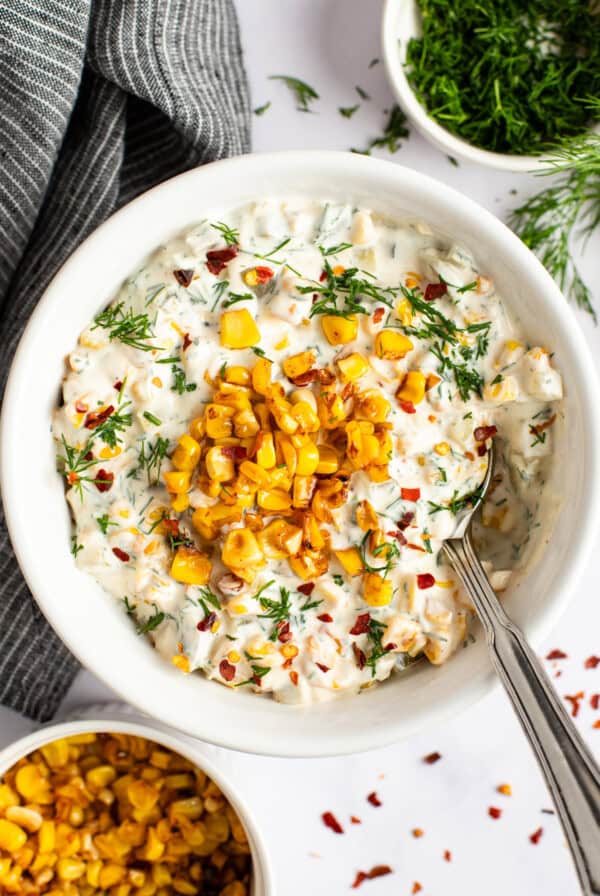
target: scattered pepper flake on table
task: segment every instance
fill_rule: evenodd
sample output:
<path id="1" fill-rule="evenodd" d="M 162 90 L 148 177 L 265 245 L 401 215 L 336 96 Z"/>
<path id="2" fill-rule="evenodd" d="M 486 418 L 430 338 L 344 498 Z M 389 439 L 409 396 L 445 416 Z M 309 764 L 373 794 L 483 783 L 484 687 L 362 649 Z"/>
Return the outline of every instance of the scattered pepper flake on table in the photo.
<path id="1" fill-rule="evenodd" d="M 560 649 L 553 649 L 547 655 L 545 659 L 550 661 L 553 660 L 557 660 L 564 659 L 568 658 L 568 655 Z"/>
<path id="2" fill-rule="evenodd" d="M 419 828 L 413 828 L 411 834 L 412 832 L 412 836 L 418 839 L 424 836 L 424 830 Z"/>
<path id="3" fill-rule="evenodd" d="M 600 663 L 600 656 L 592 655 L 585 660 L 584 665 L 584 669 L 593 669 L 597 668 Z"/>
<path id="4" fill-rule="evenodd" d="M 512 796 L 512 789 L 510 784 L 500 784 L 497 788 L 497 792 L 503 795 L 508 796 Z"/>
<path id="5" fill-rule="evenodd" d="M 435 751 L 423 757 L 423 762 L 430 765 L 434 764 L 440 760 L 442 756 L 439 752 Z"/>
<path id="6" fill-rule="evenodd" d="M 564 695 L 564 699 L 571 704 L 571 714 L 573 718 L 577 717 L 580 709 L 580 702 L 584 697 L 584 692 L 580 691 L 574 695 Z"/>
<path id="7" fill-rule="evenodd" d="M 354 815 L 350 815 L 350 820 L 352 824 L 362 824 L 362 820 L 358 817 Z"/>
<path id="8" fill-rule="evenodd" d="M 447 862 L 451 862 L 452 858 L 452 855 L 450 850 L 445 850 L 443 856 L 444 860 Z"/>
<path id="9" fill-rule="evenodd" d="M 531 834 L 529 838 L 532 844 L 537 845 L 543 833 L 543 829 L 544 828 L 540 827 Z"/>
<path id="10" fill-rule="evenodd" d="M 353 883 L 351 888 L 357 888 L 366 880 L 372 880 L 392 873 L 392 867 L 383 864 L 374 866 L 369 871 L 365 872 L 359 870 Z"/>
<path id="11" fill-rule="evenodd" d="M 381 807 L 382 803 L 375 791 L 373 791 L 367 796 L 367 800 L 372 806 L 377 807 Z"/>
<path id="12" fill-rule="evenodd" d="M 590 696 L 590 705 L 592 709 L 597 710 L 600 708 L 600 693 L 596 693 Z"/>
<path id="13" fill-rule="evenodd" d="M 600 720 L 596 720 L 593 724 L 592 727 L 595 729 L 600 729 Z"/>
<path id="14" fill-rule="evenodd" d="M 417 881 L 416 880 L 413 884 L 412 890 L 411 892 L 413 895 L 419 893 L 423 888 L 421 884 Z"/>
<path id="15" fill-rule="evenodd" d="M 322 814 L 322 819 L 325 826 L 331 829 L 334 833 L 339 834 L 343 834 L 344 832 L 343 828 L 335 816 L 330 812 L 326 812 Z"/>
<path id="16" fill-rule="evenodd" d="M 490 806 L 488 809 L 488 814 L 492 819 L 496 820 L 500 818 L 503 811 L 499 807 Z"/>

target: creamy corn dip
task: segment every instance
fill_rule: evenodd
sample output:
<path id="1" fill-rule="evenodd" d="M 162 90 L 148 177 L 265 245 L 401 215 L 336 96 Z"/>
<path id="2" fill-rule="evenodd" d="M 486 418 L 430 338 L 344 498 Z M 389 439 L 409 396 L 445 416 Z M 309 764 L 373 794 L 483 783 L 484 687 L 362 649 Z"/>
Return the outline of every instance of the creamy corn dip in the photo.
<path id="1" fill-rule="evenodd" d="M 73 550 L 77 565 L 121 602 L 138 630 L 184 674 L 198 670 L 226 686 L 248 688 L 287 703 L 307 703 L 361 690 L 422 656 L 441 665 L 465 642 L 473 609 L 439 550 L 453 530 L 456 513 L 474 499 L 485 473 L 490 439 L 496 436 L 499 461 L 476 535 L 494 589 L 503 590 L 539 537 L 538 509 L 561 416 L 562 383 L 547 348 L 530 344 L 470 252 L 417 221 L 394 220 L 351 204 L 275 198 L 248 205 L 220 219 L 204 220 L 159 249 L 123 286 L 111 305 L 92 321 L 69 356 L 61 407 L 55 411 L 53 432 L 74 523 Z"/>

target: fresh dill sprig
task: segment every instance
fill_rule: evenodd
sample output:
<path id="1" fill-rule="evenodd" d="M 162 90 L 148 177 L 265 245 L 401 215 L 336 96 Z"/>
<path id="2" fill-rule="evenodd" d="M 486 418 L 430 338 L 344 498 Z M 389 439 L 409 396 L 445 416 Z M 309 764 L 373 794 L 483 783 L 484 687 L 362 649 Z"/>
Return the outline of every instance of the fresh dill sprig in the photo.
<path id="1" fill-rule="evenodd" d="M 108 514 L 103 514 L 102 516 L 96 517 L 96 521 L 98 524 L 103 534 L 107 534 L 109 526 L 118 526 L 117 523 L 110 520 Z"/>
<path id="2" fill-rule="evenodd" d="M 211 228 L 219 232 L 228 246 L 239 244 L 239 231 L 223 222 L 210 223 Z"/>
<path id="3" fill-rule="evenodd" d="M 148 440 L 144 438 L 138 453 L 138 465 L 128 473 L 128 477 L 137 479 L 140 472 L 145 471 L 147 476 L 148 486 L 157 485 L 160 479 L 160 475 L 162 462 L 167 455 L 169 444 L 169 439 L 158 436 L 155 442 L 152 445 Z"/>
<path id="4" fill-rule="evenodd" d="M 422 35 L 409 40 L 405 67 L 409 82 L 431 117 L 448 130 L 472 144 L 500 153 L 534 155 L 544 152 L 555 140 L 577 135 L 587 129 L 591 116 L 581 98 L 600 95 L 600 31 L 597 8 L 586 0 L 530 0 L 525 4 L 518 0 L 464 0 L 459 4 L 450 4 L 445 0 L 418 0 Z"/>
<path id="5" fill-rule="evenodd" d="M 71 552 L 74 558 L 76 558 L 79 552 L 84 549 L 84 545 L 77 543 L 77 537 L 75 534 L 71 536 Z"/>
<path id="6" fill-rule="evenodd" d="M 165 613 L 158 610 L 158 606 L 154 605 L 154 614 L 145 622 L 137 626 L 136 631 L 138 635 L 146 634 L 154 630 L 163 622 L 166 617 Z M 127 609 L 128 614 L 131 612 Z"/>
<path id="7" fill-rule="evenodd" d="M 264 115 L 271 105 L 271 101 L 268 101 L 260 106 L 256 107 L 253 111 L 254 115 L 259 116 Z"/>
<path id="8" fill-rule="evenodd" d="M 120 435 L 126 428 L 132 424 L 132 415 L 122 411 L 132 403 L 128 401 L 121 404 L 103 421 L 92 431 L 95 438 L 100 437 L 110 448 L 115 448 L 117 444 L 122 442 Z"/>
<path id="9" fill-rule="evenodd" d="M 408 138 L 410 134 L 405 115 L 398 105 L 394 104 L 390 111 L 388 119 L 384 127 L 383 133 L 379 136 L 374 138 L 369 141 L 366 148 L 361 150 L 354 148 L 350 151 L 360 154 L 369 155 L 374 148 L 380 148 L 387 149 L 389 153 L 394 154 L 401 148 L 403 140 Z"/>
<path id="10" fill-rule="evenodd" d="M 341 115 L 346 118 L 350 119 L 360 107 L 358 103 L 356 105 L 349 107 L 339 107 L 338 110 Z"/>
<path id="11" fill-rule="evenodd" d="M 205 617 L 210 615 L 210 611 L 208 605 L 212 606 L 215 609 L 220 611 L 222 609 L 219 599 L 209 586 L 204 586 L 199 588 L 200 596 L 197 601 L 205 613 Z"/>
<path id="12" fill-rule="evenodd" d="M 227 308 L 231 306 L 240 302 L 252 300 L 254 297 L 252 294 L 248 293 L 241 294 L 230 292 L 228 297 L 222 304 L 222 308 Z"/>
<path id="13" fill-rule="evenodd" d="M 376 673 L 376 669 L 377 661 L 388 653 L 382 643 L 383 635 L 386 626 L 381 622 L 371 617 L 368 626 L 367 635 L 370 645 L 370 651 L 366 658 L 366 664 L 371 670 L 372 678 Z"/>
<path id="14" fill-rule="evenodd" d="M 261 606 L 266 612 L 258 614 L 258 618 L 263 618 L 272 620 L 275 624 L 269 640 L 274 641 L 277 637 L 277 626 L 288 621 L 291 611 L 290 591 L 283 587 L 280 587 L 280 600 L 271 599 L 263 597 L 258 598 Z"/>
<path id="15" fill-rule="evenodd" d="M 590 132 L 586 135 L 570 139 L 552 150 L 547 159 L 548 166 L 538 173 L 543 176 L 558 175 L 556 181 L 550 186 L 529 198 L 509 215 L 509 224 L 526 245 L 536 254 L 565 294 L 596 320 L 596 312 L 593 307 L 591 290 L 581 277 L 572 250 L 572 238 L 579 232 L 585 241 L 600 224 L 600 134 Z M 589 103 L 600 119 L 600 99 Z"/>
<path id="16" fill-rule="evenodd" d="M 396 288 L 378 286 L 374 281 L 360 275 L 365 274 L 356 267 L 345 269 L 342 273 L 336 274 L 326 258 L 337 248 L 340 252 L 342 247 L 346 248 L 345 243 L 328 251 L 321 248 L 324 259 L 324 281 L 297 288 L 301 294 L 315 294 L 320 297 L 312 306 L 309 313 L 310 317 L 320 314 L 334 315 L 345 317 L 351 314 L 369 314 L 371 309 L 363 305 L 363 300 L 367 298 L 393 309 L 393 302 L 398 292 Z M 337 305 L 340 298 L 343 302 L 342 306 Z"/>
<path id="17" fill-rule="evenodd" d="M 359 551 L 364 570 L 369 573 L 382 573 L 385 579 L 395 565 L 395 561 L 400 557 L 400 550 L 397 542 L 383 542 L 370 551 L 373 557 L 384 560 L 386 565 L 380 566 L 373 566 L 368 559 L 369 547 L 369 540 L 373 534 L 372 530 L 368 530 L 365 534 L 360 544 Z"/>
<path id="18" fill-rule="evenodd" d="M 180 396 L 187 392 L 195 391 L 197 387 L 197 383 L 188 383 L 187 381 L 186 374 L 182 367 L 180 367 L 174 364 L 172 367 L 173 380 L 173 384 L 171 387 L 171 391 L 176 391 Z"/>
<path id="19" fill-rule="evenodd" d="M 452 498 L 448 503 L 444 505 L 428 501 L 430 515 L 434 515 L 441 511 L 448 511 L 456 515 L 466 508 L 475 506 L 481 498 L 483 493 L 483 484 L 482 484 L 470 492 L 460 496 L 456 490 Z"/>
<path id="20" fill-rule="evenodd" d="M 268 79 L 282 81 L 290 90 L 294 96 L 297 103 L 297 110 L 304 112 L 309 112 L 313 111 L 309 107 L 312 102 L 319 99 L 319 94 L 309 85 L 305 82 L 295 77 L 282 75 L 273 75 Z"/>
<path id="21" fill-rule="evenodd" d="M 131 347 L 144 351 L 156 350 L 161 348 L 148 341 L 153 339 L 154 335 L 150 318 L 146 313 L 135 314 L 132 308 L 125 309 L 124 302 L 120 302 L 110 306 L 95 316 L 93 325 L 91 329 L 104 328 L 108 331 L 110 341 L 117 340 Z"/>

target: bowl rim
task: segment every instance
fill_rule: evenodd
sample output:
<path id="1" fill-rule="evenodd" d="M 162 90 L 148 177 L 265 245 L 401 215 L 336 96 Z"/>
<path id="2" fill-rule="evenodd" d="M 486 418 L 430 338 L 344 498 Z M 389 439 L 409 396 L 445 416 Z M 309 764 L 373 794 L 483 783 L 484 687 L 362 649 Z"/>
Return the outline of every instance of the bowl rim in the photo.
<path id="1" fill-rule="evenodd" d="M 222 771 L 200 751 L 193 739 L 185 737 L 152 720 L 129 715 L 130 710 L 110 704 L 91 707 L 82 717 L 77 717 L 77 710 L 68 719 L 51 722 L 8 744 L 0 752 L 0 778 L 20 759 L 43 746 L 57 739 L 86 733 L 123 733 L 142 737 L 166 747 L 190 760 L 216 783 L 243 823 L 251 849 L 252 863 L 252 896 L 274 896 L 275 892 L 272 864 L 261 831 L 245 799 L 240 796 L 236 787 Z"/>
<path id="2" fill-rule="evenodd" d="M 342 152 L 311 150 L 254 154 L 216 162 L 183 173 L 151 189 L 115 213 L 80 245 L 51 281 L 28 322 L 11 365 L 0 424 L 0 478 L 9 533 L 21 570 L 44 616 L 80 662 L 129 703 L 153 717 L 156 713 L 155 701 L 140 683 L 121 678 L 104 656 L 102 664 L 83 655 L 78 640 L 70 634 L 67 614 L 59 612 L 46 572 L 38 568 L 28 549 L 26 534 L 30 516 L 21 505 L 19 445 L 14 441 L 12 421 L 20 415 L 19 392 L 27 382 L 21 370 L 44 320 L 56 306 L 57 297 L 74 267 L 109 241 L 116 220 L 122 224 L 135 217 L 145 205 L 155 203 L 161 193 L 183 194 L 194 180 L 197 188 L 212 177 L 243 177 L 252 182 L 253 173 L 280 172 L 289 177 L 300 170 L 347 180 L 351 193 L 353 177 L 384 181 L 397 189 L 408 184 L 413 191 L 417 188 L 460 211 L 463 216 L 475 218 L 497 249 L 520 266 L 531 266 L 531 275 L 539 284 L 539 292 L 563 324 L 563 339 L 571 354 L 580 400 L 587 412 L 583 422 L 585 444 L 597 445 L 600 440 L 600 411 L 596 403 L 598 380 L 589 349 L 580 340 L 574 314 L 547 271 L 524 244 L 498 218 L 464 194 L 422 173 L 390 162 Z M 386 725 L 362 727 L 359 721 L 350 735 L 341 736 L 331 731 L 299 746 L 293 737 L 257 724 L 251 731 L 229 726 L 215 734 L 211 719 L 194 717 L 193 723 L 164 700 L 158 720 L 190 736 L 198 737 L 217 745 L 265 755 L 300 757 L 350 754 L 384 746 L 452 716 L 487 694 L 495 681 L 491 666 L 432 709 L 428 705 L 414 712 L 407 718 L 390 718 Z M 587 452 L 588 482 L 581 500 L 582 516 L 587 523 L 570 552 L 567 570 L 551 601 L 545 604 L 527 626 L 527 635 L 535 645 L 543 638 L 567 607 L 584 564 L 593 549 L 600 512 L 600 460 L 594 452 Z M 282 711 L 304 714 L 311 708 L 282 707 Z"/>
<path id="3" fill-rule="evenodd" d="M 411 122 L 425 138 L 441 151 L 451 156 L 459 156 L 465 159 L 497 170 L 534 173 L 547 166 L 547 161 L 545 155 L 527 155 L 499 153 L 483 149 L 453 134 L 432 118 L 428 113 L 426 108 L 418 99 L 407 78 L 398 48 L 398 34 L 396 26 L 402 4 L 409 2 L 415 4 L 415 0 L 385 0 L 381 23 L 381 40 L 384 63 L 389 82 L 401 107 Z"/>

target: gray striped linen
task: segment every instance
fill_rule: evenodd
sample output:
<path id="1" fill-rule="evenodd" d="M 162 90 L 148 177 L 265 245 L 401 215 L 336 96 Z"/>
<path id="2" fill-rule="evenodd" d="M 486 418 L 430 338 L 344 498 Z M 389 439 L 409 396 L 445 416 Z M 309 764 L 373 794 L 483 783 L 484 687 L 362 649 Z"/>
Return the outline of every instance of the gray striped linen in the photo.
<path id="1" fill-rule="evenodd" d="M 74 248 L 118 207 L 161 180 L 204 162 L 249 151 L 249 97 L 233 0 L 7 0 L 0 5 L 0 331 L 2 335 L 1 390 L 23 326 L 50 279 Z M 77 670 L 77 663 L 41 616 L 21 576 L 8 539 L 4 518 L 0 516 L 0 702 L 37 720 L 51 718 Z"/>

